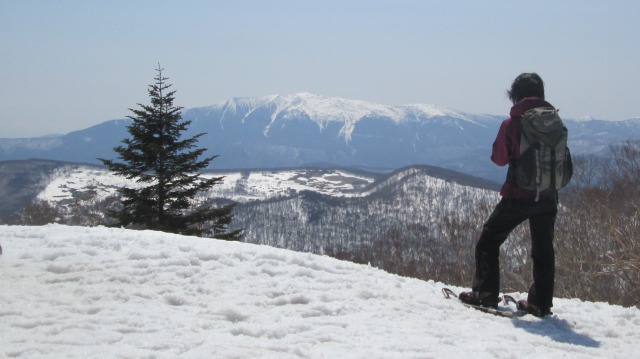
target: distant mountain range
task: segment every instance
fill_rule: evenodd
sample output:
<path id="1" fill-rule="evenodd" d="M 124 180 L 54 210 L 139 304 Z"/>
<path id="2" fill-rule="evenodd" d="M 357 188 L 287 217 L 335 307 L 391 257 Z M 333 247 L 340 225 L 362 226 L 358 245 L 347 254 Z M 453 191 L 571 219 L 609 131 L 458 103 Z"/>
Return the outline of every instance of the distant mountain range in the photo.
<path id="1" fill-rule="evenodd" d="M 193 121 L 186 135 L 207 132 L 206 136 L 201 137 L 199 145 L 209 149 L 210 154 L 221 155 L 211 163 L 211 169 L 277 168 L 307 166 L 338 166 L 374 169 L 394 169 L 410 165 L 433 165 L 498 181 L 504 177 L 504 169 L 497 168 L 489 160 L 491 146 L 498 128 L 505 116 L 466 113 L 432 105 L 389 106 L 362 101 L 328 97 L 309 93 L 255 98 L 235 98 L 213 106 L 184 110 L 182 118 Z M 0 139 L 0 160 L 14 160 L 35 158 L 97 164 L 97 157 L 114 158 L 113 149 L 126 137 L 129 120 L 111 120 L 89 128 L 62 135 L 23 139 Z M 570 145 L 574 154 L 601 152 L 611 144 L 640 136 L 640 119 L 615 122 L 598 120 L 565 120 L 570 132 Z"/>

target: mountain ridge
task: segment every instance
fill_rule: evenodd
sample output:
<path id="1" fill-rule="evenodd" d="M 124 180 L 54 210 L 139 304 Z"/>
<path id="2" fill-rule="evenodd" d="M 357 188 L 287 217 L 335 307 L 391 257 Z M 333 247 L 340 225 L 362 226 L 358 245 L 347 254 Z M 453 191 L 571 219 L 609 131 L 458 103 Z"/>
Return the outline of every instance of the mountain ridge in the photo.
<path id="1" fill-rule="evenodd" d="M 253 168 L 299 167 L 314 163 L 326 163 L 336 166 L 383 168 L 389 170 L 411 165 L 429 165 L 446 168 L 498 181 L 504 178 L 504 169 L 495 167 L 489 160 L 491 146 L 500 124 L 507 116 L 467 113 L 435 105 L 421 104 L 390 106 L 359 100 L 349 100 L 304 92 L 290 95 L 274 95 L 251 98 L 236 97 L 214 105 L 183 110 L 183 119 L 193 121 L 185 135 L 208 134 L 200 138 L 199 146 L 209 148 L 208 155 L 221 155 L 213 161 L 210 168 L 215 170 Z M 98 163 L 97 157 L 112 159 L 116 157 L 112 149 L 128 136 L 127 127 L 131 120 L 110 120 L 88 128 L 62 135 L 25 139 L 0 139 L 0 160 L 15 160 L 35 158 L 74 162 Z M 570 145 L 574 154 L 601 153 L 611 145 L 640 135 L 640 120 L 613 122 L 600 120 L 578 121 L 566 119 L 570 134 Z"/>
<path id="2" fill-rule="evenodd" d="M 420 104 L 412 104 L 396 106 L 389 106 L 361 100 L 350 100 L 333 97 L 328 97 L 308 92 L 303 92 L 289 95 L 274 95 L 255 98 L 242 98 L 236 97 L 216 105 L 204 107 L 213 111 L 222 109 L 222 121 L 229 110 L 238 113 L 238 108 L 247 108 L 251 110 L 244 114 L 243 120 L 260 108 L 273 108 L 270 125 L 280 119 L 285 121 L 303 117 L 313 121 L 322 129 L 330 122 L 341 122 L 345 124 L 340 133 L 348 142 L 355 123 L 368 117 L 379 117 L 390 120 L 396 123 L 401 123 L 407 121 L 417 121 L 437 117 L 448 117 L 473 122 L 467 114 L 438 105 Z"/>

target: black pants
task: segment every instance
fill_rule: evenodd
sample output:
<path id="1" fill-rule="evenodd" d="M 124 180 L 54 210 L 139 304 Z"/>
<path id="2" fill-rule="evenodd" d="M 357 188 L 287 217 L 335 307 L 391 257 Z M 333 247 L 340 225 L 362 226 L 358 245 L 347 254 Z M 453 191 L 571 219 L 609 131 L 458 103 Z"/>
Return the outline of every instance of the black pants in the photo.
<path id="1" fill-rule="evenodd" d="M 476 267 L 472 287 L 472 291 L 485 292 L 498 297 L 500 284 L 499 249 L 515 227 L 528 219 L 530 227 L 531 239 L 531 248 L 533 263 L 533 283 L 529 290 L 528 297 L 529 303 L 543 307 L 552 307 L 555 271 L 555 256 L 553 244 L 555 220 L 557 213 L 557 204 L 553 199 L 538 203 L 526 203 L 511 201 L 503 198 L 496 207 L 483 227 L 481 235 L 476 245 L 475 257 Z"/>

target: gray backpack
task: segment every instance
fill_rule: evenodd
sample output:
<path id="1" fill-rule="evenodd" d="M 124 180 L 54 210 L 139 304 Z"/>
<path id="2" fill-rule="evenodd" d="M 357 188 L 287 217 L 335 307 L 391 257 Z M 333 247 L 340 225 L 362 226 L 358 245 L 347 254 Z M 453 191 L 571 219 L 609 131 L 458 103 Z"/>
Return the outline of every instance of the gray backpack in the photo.
<path id="1" fill-rule="evenodd" d="M 521 124 L 520 155 L 519 159 L 511 161 L 507 176 L 507 180 L 521 188 L 536 192 L 536 202 L 541 192 L 549 190 L 557 191 L 568 184 L 573 174 L 573 170 L 570 152 L 567 146 L 568 131 L 555 109 L 547 107 L 539 107 L 527 111 L 521 118 Z"/>

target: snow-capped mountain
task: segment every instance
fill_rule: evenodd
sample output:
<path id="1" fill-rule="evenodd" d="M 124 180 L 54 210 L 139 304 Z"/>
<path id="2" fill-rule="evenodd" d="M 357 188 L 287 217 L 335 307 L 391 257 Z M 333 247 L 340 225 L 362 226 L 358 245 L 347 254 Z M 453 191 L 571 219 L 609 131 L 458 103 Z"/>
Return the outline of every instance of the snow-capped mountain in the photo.
<path id="1" fill-rule="evenodd" d="M 184 117 L 193 121 L 192 130 L 196 132 L 208 132 L 202 140 L 212 144 L 209 148 L 216 154 L 216 143 L 222 151 L 217 151 L 220 155 L 216 168 L 263 167 L 286 167 L 317 163 L 329 163 L 344 166 L 359 166 L 391 169 L 413 164 L 431 164 L 454 168 L 460 168 L 454 163 L 477 149 L 490 145 L 490 138 L 499 119 L 491 116 L 474 116 L 436 106 L 423 105 L 387 106 L 363 101 L 334 98 L 307 93 L 257 98 L 236 98 L 217 105 L 185 111 Z"/>
<path id="2" fill-rule="evenodd" d="M 505 116 L 466 113 L 438 106 L 421 104 L 397 106 L 390 106 L 357 100 L 350 100 L 307 93 L 289 95 L 277 95 L 254 98 L 234 98 L 216 105 L 185 110 L 182 117 L 193 122 L 185 136 L 205 132 L 206 136 L 201 137 L 199 145 L 220 156 L 212 162 L 212 169 L 264 168 L 291 167 L 313 164 L 393 169 L 415 164 L 439 166 L 499 181 L 504 177 L 504 170 L 495 167 L 489 160 L 490 149 L 499 125 Z M 113 150 L 128 134 L 126 128 L 130 120 L 114 120 L 64 135 L 25 139 L 0 139 L 0 160 L 38 158 L 77 162 L 98 163 L 96 157 L 111 158 L 115 156 Z M 617 122 L 593 120 L 567 121 L 573 153 L 598 152 L 612 144 L 631 138 L 640 138 L 640 119 Z"/>
<path id="3" fill-rule="evenodd" d="M 338 135 L 347 143 L 351 141 L 356 124 L 360 121 L 367 118 L 382 118 L 397 124 L 410 121 L 417 122 L 436 117 L 449 117 L 453 119 L 470 121 L 469 116 L 443 107 L 432 105 L 423 105 L 389 106 L 358 100 L 349 100 L 326 97 L 310 93 L 298 93 L 300 94 L 282 96 L 278 95 L 256 98 L 235 98 L 210 108 L 214 113 L 222 108 L 221 126 L 223 127 L 227 116 L 233 120 L 240 116 L 243 123 L 255 112 L 265 108 L 270 114 L 270 123 L 264 128 L 263 135 L 268 136 L 272 126 L 292 120 L 307 119 L 316 124 L 322 132 L 330 123 L 335 123 L 341 126 Z"/>

